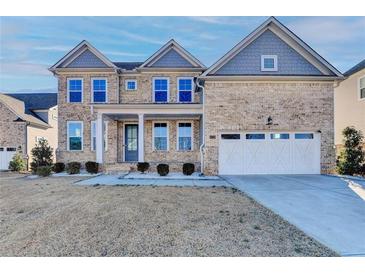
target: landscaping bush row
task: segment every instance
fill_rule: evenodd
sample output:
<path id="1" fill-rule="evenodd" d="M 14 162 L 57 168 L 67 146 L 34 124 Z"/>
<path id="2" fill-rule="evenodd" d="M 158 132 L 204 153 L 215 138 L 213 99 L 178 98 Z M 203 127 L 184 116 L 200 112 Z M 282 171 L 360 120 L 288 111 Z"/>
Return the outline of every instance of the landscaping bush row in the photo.
<path id="1" fill-rule="evenodd" d="M 195 165 L 192 163 L 184 163 L 182 169 L 184 175 L 192 175 L 195 171 Z M 166 176 L 169 172 L 169 165 L 167 164 L 158 164 L 157 167 L 157 171 L 160 176 Z M 137 165 L 137 170 L 141 172 L 142 173 L 147 172 L 150 166 L 151 165 L 147 162 L 139 162 Z"/>

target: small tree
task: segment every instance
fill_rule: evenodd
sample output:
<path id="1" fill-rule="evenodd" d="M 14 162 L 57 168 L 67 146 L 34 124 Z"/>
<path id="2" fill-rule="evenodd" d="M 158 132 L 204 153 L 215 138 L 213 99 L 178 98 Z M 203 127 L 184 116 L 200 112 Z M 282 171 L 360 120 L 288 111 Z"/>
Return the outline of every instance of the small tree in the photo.
<path id="1" fill-rule="evenodd" d="M 344 140 L 344 148 L 341 152 L 337 162 L 337 171 L 341 174 L 351 175 L 355 174 L 359 174 L 361 171 L 362 164 L 364 161 L 364 157 L 365 157 L 361 144 L 364 139 L 364 137 L 361 131 L 357 130 L 353 127 L 347 127 L 343 130 Z"/>
<path id="2" fill-rule="evenodd" d="M 32 158 L 31 168 L 33 172 L 34 174 L 39 166 L 51 166 L 53 162 L 53 149 L 49 146 L 48 141 L 44 139 L 40 139 L 36 145 L 32 150 L 31 152 Z"/>
<path id="3" fill-rule="evenodd" d="M 16 153 L 13 157 L 11 161 L 9 163 L 9 169 L 13 171 L 22 171 L 26 169 L 26 165 L 25 161 L 20 153 Z"/>

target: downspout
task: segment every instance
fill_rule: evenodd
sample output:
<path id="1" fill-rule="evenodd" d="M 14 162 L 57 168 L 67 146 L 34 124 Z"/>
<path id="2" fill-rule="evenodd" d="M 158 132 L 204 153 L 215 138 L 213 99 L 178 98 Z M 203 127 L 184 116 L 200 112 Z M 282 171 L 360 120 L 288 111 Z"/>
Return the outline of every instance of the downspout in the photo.
<path id="1" fill-rule="evenodd" d="M 202 142 L 199 149 L 200 150 L 201 164 L 201 175 L 204 175 L 204 155 L 203 150 L 205 146 L 205 117 L 204 119 L 205 111 L 205 99 L 204 95 L 205 91 L 204 86 L 200 84 L 199 79 L 198 77 L 196 80 L 196 84 L 202 91 L 201 99 L 203 106 L 203 112 L 201 122 L 202 120 Z"/>

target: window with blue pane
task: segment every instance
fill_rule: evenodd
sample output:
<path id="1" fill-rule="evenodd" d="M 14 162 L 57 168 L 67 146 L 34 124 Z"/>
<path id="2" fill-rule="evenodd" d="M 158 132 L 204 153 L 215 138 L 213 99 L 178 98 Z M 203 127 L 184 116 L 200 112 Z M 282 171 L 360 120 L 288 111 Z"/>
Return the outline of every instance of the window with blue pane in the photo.
<path id="1" fill-rule="evenodd" d="M 155 123 L 154 126 L 154 149 L 157 150 L 161 151 L 165 151 L 168 149 L 167 142 L 167 123 Z"/>
<path id="2" fill-rule="evenodd" d="M 192 102 L 192 92 L 193 82 L 191 78 L 188 78 L 184 79 L 179 79 L 178 83 L 179 95 L 179 101 L 182 102 Z"/>
<path id="3" fill-rule="evenodd" d="M 126 83 L 126 90 L 136 90 L 137 88 L 137 84 L 136 80 L 127 80 Z"/>
<path id="4" fill-rule="evenodd" d="M 74 151 L 78 151 L 82 150 L 83 138 L 83 134 L 82 130 L 83 130 L 82 122 L 68 122 L 68 144 L 69 150 Z"/>
<path id="5" fill-rule="evenodd" d="M 178 126 L 178 150 L 191 150 L 192 148 L 192 128 L 191 123 L 179 123 Z"/>
<path id="6" fill-rule="evenodd" d="M 154 79 L 154 101 L 156 102 L 165 103 L 163 102 L 168 102 L 168 79 Z"/>
<path id="7" fill-rule="evenodd" d="M 265 58 L 264 61 L 264 68 L 268 68 L 273 69 L 274 67 L 274 59 L 272 58 Z"/>
<path id="8" fill-rule="evenodd" d="M 94 79 L 92 80 L 93 90 L 93 102 L 99 103 L 103 103 L 106 102 L 106 79 Z"/>
<path id="9" fill-rule="evenodd" d="M 68 82 L 69 101 L 70 102 L 82 102 L 82 79 L 69 79 Z"/>

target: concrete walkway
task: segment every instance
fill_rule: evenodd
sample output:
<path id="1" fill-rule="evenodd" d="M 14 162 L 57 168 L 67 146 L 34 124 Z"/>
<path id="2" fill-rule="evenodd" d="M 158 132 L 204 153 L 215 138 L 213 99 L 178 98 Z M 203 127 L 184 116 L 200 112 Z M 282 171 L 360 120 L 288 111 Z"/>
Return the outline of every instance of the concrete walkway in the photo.
<path id="1" fill-rule="evenodd" d="M 220 179 L 168 179 L 165 178 L 161 179 L 145 178 L 147 179 L 130 179 L 120 178 L 120 175 L 102 175 L 99 176 L 80 181 L 77 182 L 76 185 L 140 185 L 145 186 L 149 185 L 160 186 L 176 186 L 180 187 L 185 186 L 209 187 L 216 186 L 216 187 L 220 186 L 233 187 L 229 183 L 224 180 Z"/>
<path id="2" fill-rule="evenodd" d="M 280 215 L 285 219 L 299 228 L 309 235 L 331 248 L 343 256 L 365 256 L 365 201 L 358 196 L 348 185 L 345 181 L 340 178 L 322 175 L 257 175 L 255 176 L 223 176 L 227 181 L 262 204 Z"/>

